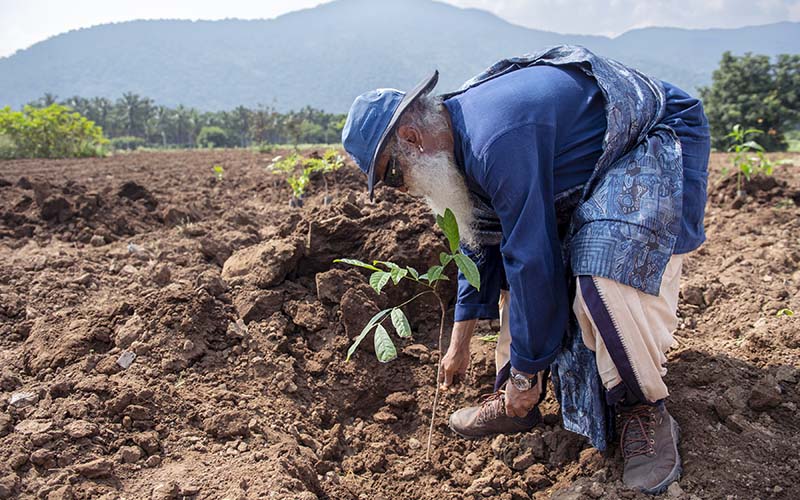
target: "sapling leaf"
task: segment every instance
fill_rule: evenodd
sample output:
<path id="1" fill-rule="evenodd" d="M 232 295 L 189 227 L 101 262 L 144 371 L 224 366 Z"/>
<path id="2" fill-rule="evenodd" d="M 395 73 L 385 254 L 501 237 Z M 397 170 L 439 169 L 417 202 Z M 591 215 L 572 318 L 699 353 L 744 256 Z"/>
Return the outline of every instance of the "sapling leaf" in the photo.
<path id="1" fill-rule="evenodd" d="M 393 282 L 396 286 L 400 280 L 408 274 L 408 270 L 401 268 L 397 267 L 391 269 L 390 275 Z"/>
<path id="2" fill-rule="evenodd" d="M 392 310 L 390 309 L 385 309 L 372 317 L 364 328 L 358 335 L 351 346 L 347 351 L 347 359 L 344 361 L 350 361 L 350 358 L 356 350 L 361 342 L 378 323 Z"/>
<path id="3" fill-rule="evenodd" d="M 440 261 L 442 266 L 444 267 L 452 261 L 453 257 L 452 255 L 441 251 L 440 256 Z"/>
<path id="4" fill-rule="evenodd" d="M 410 337 L 412 333 L 410 325 L 405 315 L 402 310 L 398 308 L 393 308 L 391 314 L 391 319 L 397 333 L 401 337 L 405 338 Z"/>
<path id="5" fill-rule="evenodd" d="M 457 253 L 453 257 L 459 269 L 464 275 L 467 280 L 476 290 L 480 290 L 480 274 L 476 265 L 469 257 L 462 253 Z"/>
<path id="6" fill-rule="evenodd" d="M 374 260 L 373 263 L 375 265 L 382 264 L 384 265 L 391 270 L 392 269 L 398 269 L 401 267 L 400 266 L 394 263 L 386 261 Z"/>
<path id="7" fill-rule="evenodd" d="M 388 282 L 391 276 L 390 272 L 382 271 L 379 270 L 373 273 L 370 277 L 369 281 L 372 288 L 375 289 L 378 294 L 380 294 L 382 289 Z"/>
<path id="8" fill-rule="evenodd" d="M 448 240 L 451 252 L 454 253 L 458 250 L 460 239 L 458 225 L 455 217 L 452 211 L 448 207 L 445 211 L 444 216 L 437 215 L 436 217 L 437 225 L 441 228 Z"/>
<path id="9" fill-rule="evenodd" d="M 764 151 L 764 149 L 761 145 L 756 142 L 751 140 L 752 141 L 747 141 L 742 144 L 742 146 L 748 147 L 752 150 L 760 151 Z"/>
<path id="10" fill-rule="evenodd" d="M 427 279 L 429 284 L 439 280 L 444 280 L 448 279 L 447 276 L 442 274 L 444 269 L 443 266 L 432 266 L 426 274 Z"/>
<path id="11" fill-rule="evenodd" d="M 356 259 L 343 258 L 345 259 L 336 259 L 332 262 L 337 263 L 344 263 L 374 271 L 381 271 L 380 269 L 374 266 Z"/>
<path id="12" fill-rule="evenodd" d="M 413 278 L 417 280 L 421 278 L 420 277 L 418 271 L 414 268 L 410 266 L 407 266 L 407 269 L 409 273 Z"/>
<path id="13" fill-rule="evenodd" d="M 394 360 L 397 356 L 397 351 L 395 346 L 388 334 L 386 330 L 382 325 L 378 324 L 374 336 L 374 344 L 376 356 L 379 361 L 385 363 Z"/>

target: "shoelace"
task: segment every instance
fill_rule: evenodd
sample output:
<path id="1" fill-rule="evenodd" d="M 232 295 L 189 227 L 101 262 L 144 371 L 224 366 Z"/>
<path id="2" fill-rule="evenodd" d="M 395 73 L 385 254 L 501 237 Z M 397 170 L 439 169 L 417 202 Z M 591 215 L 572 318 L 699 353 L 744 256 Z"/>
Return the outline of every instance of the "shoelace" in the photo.
<path id="1" fill-rule="evenodd" d="M 489 394 L 483 396 L 483 399 L 477 420 L 480 425 L 485 422 L 496 418 L 505 414 L 504 391 L 500 390 L 493 393 Z"/>
<path id="2" fill-rule="evenodd" d="M 620 417 L 624 422 L 621 434 L 621 445 L 624 458 L 627 459 L 641 455 L 646 455 L 655 453 L 654 427 L 655 420 L 654 411 L 654 407 L 647 405 L 640 405 L 629 409 L 621 410 Z"/>

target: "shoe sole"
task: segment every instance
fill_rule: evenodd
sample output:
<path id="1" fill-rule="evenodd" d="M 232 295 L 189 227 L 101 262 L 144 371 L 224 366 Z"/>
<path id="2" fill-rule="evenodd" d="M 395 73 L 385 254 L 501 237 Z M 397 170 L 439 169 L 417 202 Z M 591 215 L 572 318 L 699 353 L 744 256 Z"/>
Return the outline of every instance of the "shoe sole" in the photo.
<path id="1" fill-rule="evenodd" d="M 463 434 L 454 428 L 452 423 L 452 419 L 450 417 L 448 420 L 448 426 L 452 432 L 453 432 L 460 437 L 464 439 L 472 440 L 490 436 L 494 434 L 489 434 L 481 436 L 471 436 Z"/>
<path id="2" fill-rule="evenodd" d="M 654 487 L 649 489 L 641 489 L 642 493 L 653 495 L 659 495 L 665 492 L 672 483 L 679 480 L 682 474 L 682 461 L 678 449 L 678 445 L 680 441 L 680 428 L 676 421 L 670 415 L 671 423 L 671 428 L 675 438 L 674 443 L 674 451 L 677 458 L 676 463 L 668 476 L 660 483 Z"/>
<path id="3" fill-rule="evenodd" d="M 452 423 L 452 415 L 448 420 L 448 426 L 450 430 L 463 439 L 474 440 L 501 434 L 515 434 L 521 432 L 527 432 L 531 430 L 536 427 L 541 420 L 541 418 L 538 419 L 537 423 L 533 425 L 528 429 L 524 429 L 507 433 L 497 432 L 481 435 L 476 436 L 472 436 L 466 435 L 462 433 L 455 429 Z"/>

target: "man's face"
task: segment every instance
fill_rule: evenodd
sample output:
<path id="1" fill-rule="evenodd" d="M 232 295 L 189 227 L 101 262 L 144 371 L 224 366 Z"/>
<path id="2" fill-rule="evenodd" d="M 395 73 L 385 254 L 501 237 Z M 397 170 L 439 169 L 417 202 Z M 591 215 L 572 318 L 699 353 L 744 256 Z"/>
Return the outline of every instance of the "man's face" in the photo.
<path id="1" fill-rule="evenodd" d="M 383 179 L 388 170 L 393 167 L 399 170 L 404 185 L 401 189 L 406 190 L 412 196 L 424 198 L 433 212 L 437 214 L 443 214 L 446 208 L 450 208 L 456 217 L 459 227 L 462 242 L 473 248 L 478 246 L 477 237 L 474 227 L 473 203 L 464 179 L 457 166 L 452 152 L 443 150 L 423 152 L 413 145 L 400 141 L 400 147 L 390 148 L 397 151 L 394 159 L 386 152 L 385 162 L 378 163 L 378 178 Z"/>

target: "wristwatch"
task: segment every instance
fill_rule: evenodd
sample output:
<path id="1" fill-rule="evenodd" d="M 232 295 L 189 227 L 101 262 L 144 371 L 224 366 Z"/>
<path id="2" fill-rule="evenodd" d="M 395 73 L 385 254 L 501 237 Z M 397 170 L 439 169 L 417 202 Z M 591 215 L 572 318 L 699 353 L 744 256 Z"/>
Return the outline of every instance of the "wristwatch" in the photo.
<path id="1" fill-rule="evenodd" d="M 534 385 L 534 380 L 538 378 L 538 374 L 529 375 L 519 372 L 512 368 L 510 374 L 510 380 L 514 387 L 519 391 L 526 391 L 531 389 Z"/>

